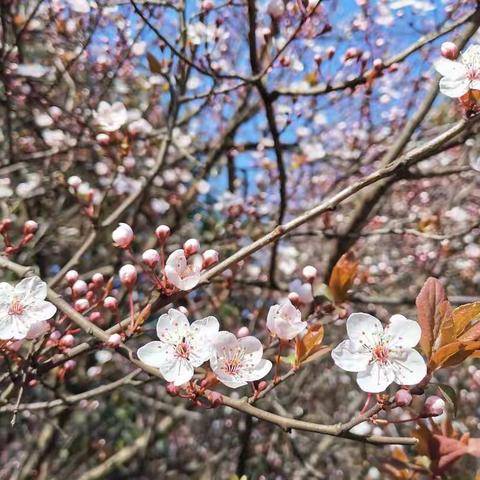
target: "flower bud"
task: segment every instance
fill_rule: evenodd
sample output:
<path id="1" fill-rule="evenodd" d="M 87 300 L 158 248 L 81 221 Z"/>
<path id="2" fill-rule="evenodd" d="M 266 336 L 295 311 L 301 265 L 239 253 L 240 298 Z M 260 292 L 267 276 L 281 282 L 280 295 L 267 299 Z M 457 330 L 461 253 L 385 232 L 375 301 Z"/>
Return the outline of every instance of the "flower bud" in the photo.
<path id="1" fill-rule="evenodd" d="M 201 4 L 201 8 L 204 12 L 208 12 L 213 9 L 214 5 L 214 4 L 212 0 L 203 0 Z"/>
<path id="2" fill-rule="evenodd" d="M 31 234 L 35 234 L 38 229 L 38 223 L 32 220 L 29 220 L 25 222 L 23 228 L 23 234 L 26 235 Z"/>
<path id="3" fill-rule="evenodd" d="M 206 268 L 214 264 L 218 263 L 219 257 L 218 253 L 215 249 L 210 249 L 205 251 L 202 255 L 203 261 L 203 267 Z"/>
<path id="4" fill-rule="evenodd" d="M 412 396 L 409 391 L 404 389 L 401 389 L 395 393 L 395 401 L 398 407 L 405 407 L 410 405 L 412 401 Z"/>
<path id="5" fill-rule="evenodd" d="M 245 326 L 241 326 L 237 331 L 236 336 L 239 338 L 245 337 L 249 335 L 250 334 L 249 329 Z"/>
<path id="6" fill-rule="evenodd" d="M 64 365 L 65 370 L 72 370 L 76 367 L 77 363 L 75 360 L 71 359 L 70 359 L 66 361 Z"/>
<path id="7" fill-rule="evenodd" d="M 161 225 L 156 228 L 155 233 L 156 236 L 161 245 L 162 244 L 167 240 L 170 235 L 170 228 L 166 225 Z"/>
<path id="8" fill-rule="evenodd" d="M 118 304 L 117 299 L 111 296 L 107 296 L 104 300 L 103 305 L 106 309 L 113 311 L 116 311 L 118 307 Z"/>
<path id="9" fill-rule="evenodd" d="M 177 396 L 179 392 L 179 388 L 172 383 L 168 383 L 165 388 L 166 388 L 167 394 L 169 394 L 171 396 Z"/>
<path id="10" fill-rule="evenodd" d="M 73 347 L 74 343 L 75 345 L 75 340 L 72 334 L 66 334 L 60 339 L 59 344 L 64 347 L 69 348 Z"/>
<path id="11" fill-rule="evenodd" d="M 12 222 L 12 220 L 8 218 L 4 218 L 0 223 L 0 233 L 2 233 L 6 232 L 10 229 Z"/>
<path id="12" fill-rule="evenodd" d="M 82 313 L 87 310 L 90 306 L 90 305 L 89 301 L 85 298 L 80 298 L 82 299 L 79 299 L 75 302 L 74 307 L 76 311 Z"/>
<path id="13" fill-rule="evenodd" d="M 441 46 L 441 52 L 442 56 L 446 58 L 451 60 L 455 60 L 458 56 L 458 49 L 456 45 L 452 42 L 443 42 Z"/>
<path id="14" fill-rule="evenodd" d="M 96 311 L 93 311 L 89 316 L 89 320 L 93 323 L 95 323 L 99 321 L 102 317 L 100 312 Z"/>
<path id="15" fill-rule="evenodd" d="M 437 396 L 431 396 L 426 399 L 423 407 L 422 416 L 427 417 L 433 417 L 438 416 L 444 413 L 445 407 L 445 403 L 443 399 Z"/>
<path id="16" fill-rule="evenodd" d="M 108 340 L 108 346 L 110 346 L 112 348 L 117 348 L 122 342 L 122 337 L 117 333 L 111 334 Z"/>
<path id="17" fill-rule="evenodd" d="M 278 18 L 282 16 L 283 15 L 285 11 L 285 7 L 283 1 L 284 0 L 270 0 L 270 1 L 267 6 L 267 12 L 270 16 L 274 18 Z"/>
<path id="18" fill-rule="evenodd" d="M 74 190 L 78 189 L 82 182 L 81 178 L 78 176 L 70 176 L 67 181 L 68 185 L 74 189 Z"/>
<path id="19" fill-rule="evenodd" d="M 288 294 L 288 298 L 293 305 L 295 306 L 299 306 L 300 304 L 301 303 L 299 294 L 296 292 L 291 292 Z"/>
<path id="20" fill-rule="evenodd" d="M 96 135 L 96 139 L 99 144 L 102 145 L 108 145 L 110 141 L 110 137 L 108 134 L 102 133 L 100 133 Z"/>
<path id="21" fill-rule="evenodd" d="M 259 382 L 256 389 L 260 392 L 266 389 L 268 385 L 268 382 L 264 380 L 263 380 Z"/>
<path id="22" fill-rule="evenodd" d="M 112 233 L 112 238 L 114 245 L 119 247 L 125 249 L 129 248 L 134 238 L 134 234 L 132 228 L 128 224 L 124 223 L 120 223 L 118 227 Z"/>
<path id="23" fill-rule="evenodd" d="M 335 47 L 331 46 L 326 49 L 327 58 L 330 59 L 332 59 L 336 52 L 336 51 Z"/>
<path id="24" fill-rule="evenodd" d="M 313 282 L 314 281 L 318 273 L 316 268 L 310 265 L 308 265 L 303 268 L 302 273 L 305 279 L 309 282 Z"/>
<path id="25" fill-rule="evenodd" d="M 217 407 L 223 404 L 223 397 L 220 393 L 215 391 L 211 391 L 208 395 L 208 399 L 212 407 Z"/>
<path id="26" fill-rule="evenodd" d="M 72 287 L 73 294 L 77 297 L 78 297 L 82 296 L 86 294 L 88 290 L 88 287 L 86 282 L 82 280 L 79 280 L 75 281 Z"/>
<path id="27" fill-rule="evenodd" d="M 137 273 L 136 269 L 133 265 L 129 264 L 126 264 L 120 268 L 119 275 L 120 280 L 122 284 L 128 288 L 132 288 L 135 283 L 136 283 L 137 279 Z"/>
<path id="28" fill-rule="evenodd" d="M 104 283 L 104 278 L 102 274 L 97 272 L 92 277 L 92 281 L 97 288 L 102 286 Z"/>
<path id="29" fill-rule="evenodd" d="M 184 251 L 186 256 L 190 256 L 195 254 L 198 253 L 198 252 L 200 248 L 200 244 L 198 240 L 193 238 L 186 241 L 183 246 Z"/>
<path id="30" fill-rule="evenodd" d="M 59 341 L 62 335 L 60 331 L 56 330 L 55 330 L 50 334 L 49 339 L 49 340 L 55 342 Z"/>
<path id="31" fill-rule="evenodd" d="M 373 66 L 375 70 L 381 70 L 384 64 L 383 65 L 383 60 L 379 58 L 375 58 L 373 62 Z"/>
<path id="32" fill-rule="evenodd" d="M 69 270 L 65 275 L 65 277 L 67 281 L 70 285 L 72 285 L 78 280 L 79 276 L 78 272 L 74 270 Z"/>
<path id="33" fill-rule="evenodd" d="M 160 256 L 158 252 L 156 250 L 152 249 L 147 249 L 149 250 L 144 251 L 142 255 L 142 259 L 144 263 L 152 269 L 156 267 L 160 260 Z"/>

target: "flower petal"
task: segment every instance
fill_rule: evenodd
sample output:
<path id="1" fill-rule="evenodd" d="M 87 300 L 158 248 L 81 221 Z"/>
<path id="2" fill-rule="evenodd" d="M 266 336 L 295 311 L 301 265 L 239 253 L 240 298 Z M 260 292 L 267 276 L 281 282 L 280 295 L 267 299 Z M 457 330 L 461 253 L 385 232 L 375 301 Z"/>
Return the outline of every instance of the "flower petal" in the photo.
<path id="1" fill-rule="evenodd" d="M 165 366 L 173 362 L 174 356 L 174 349 L 169 345 L 163 342 L 157 341 L 152 341 L 141 347 L 137 350 L 137 355 L 140 360 L 145 363 L 151 366 L 158 368 Z"/>
<path id="2" fill-rule="evenodd" d="M 192 378 L 194 373 L 194 369 L 188 360 L 180 357 L 176 357 L 173 362 L 163 365 L 159 367 L 161 373 L 165 379 L 169 382 L 173 382 L 177 386 L 182 385 L 187 382 Z"/>
<path id="3" fill-rule="evenodd" d="M 189 357 L 190 361 L 194 367 L 200 366 L 203 362 L 207 361 L 210 357 L 212 349 L 212 343 L 219 330 L 219 322 L 215 317 L 211 316 L 196 321 L 191 324 L 190 331 L 191 336 L 190 343 L 192 349 Z"/>
<path id="4" fill-rule="evenodd" d="M 25 338 L 27 334 L 30 327 L 20 320 L 19 317 L 10 315 L 4 313 L 0 318 L 0 339 L 3 340 L 17 339 L 21 339 Z"/>
<path id="5" fill-rule="evenodd" d="M 34 277 L 29 277 L 22 280 L 15 286 L 14 290 L 14 294 L 20 298 L 24 298 L 29 299 L 33 297 L 40 300 L 45 300 L 47 293 L 47 287 L 46 283 L 42 281 L 38 276 L 32 276 Z"/>
<path id="6" fill-rule="evenodd" d="M 27 323 L 31 325 L 37 322 L 48 320 L 54 316 L 57 312 L 57 308 L 51 303 L 47 301 L 41 300 L 34 300 L 31 304 L 27 305 L 27 306 L 23 315 L 21 315 L 22 319 Z"/>
<path id="7" fill-rule="evenodd" d="M 434 67 L 440 75 L 449 79 L 459 79 L 466 78 L 467 71 L 465 65 L 460 62 L 451 60 L 441 57 L 434 62 Z"/>
<path id="8" fill-rule="evenodd" d="M 336 365 L 347 371 L 354 372 L 359 372 L 364 370 L 367 368 L 372 356 L 368 351 L 359 344 L 347 339 L 340 343 L 332 352 L 332 357 Z"/>
<path id="9" fill-rule="evenodd" d="M 261 359 L 260 361 L 253 370 L 251 370 L 244 375 L 244 379 L 248 381 L 255 381 L 260 379 L 266 376 L 270 371 L 272 367 L 272 362 L 265 359 Z"/>
<path id="10" fill-rule="evenodd" d="M 442 78 L 439 84 L 441 93 L 449 97 L 454 98 L 458 98 L 466 94 L 469 90 L 469 81 L 466 79 L 456 79 Z"/>
<path id="11" fill-rule="evenodd" d="M 189 330 L 190 326 L 188 319 L 183 313 L 175 309 L 169 309 L 168 313 L 160 316 L 157 323 L 156 329 L 158 338 L 169 343 L 176 343 L 184 337 Z"/>
<path id="12" fill-rule="evenodd" d="M 261 361 L 263 354 L 263 347 L 259 339 L 255 337 L 251 336 L 247 336 L 242 338 L 238 339 L 238 346 L 245 350 L 245 357 L 248 358 L 248 362 L 250 362 L 255 365 Z"/>
<path id="13" fill-rule="evenodd" d="M 357 378 L 357 383 L 362 390 L 371 393 L 376 393 L 383 392 L 394 380 L 395 376 L 392 368 L 385 365 L 381 365 L 377 363 L 373 363 L 368 366 L 366 370 L 358 373 Z"/>
<path id="14" fill-rule="evenodd" d="M 410 320 L 399 314 L 395 314 L 390 319 L 390 324 L 387 326 L 385 331 L 390 337 L 389 346 L 396 347 L 411 348 L 416 346 L 420 340 L 421 334 L 421 327 L 416 321 Z"/>
<path id="15" fill-rule="evenodd" d="M 419 352 L 413 349 L 406 349 L 398 356 L 392 356 L 391 360 L 395 367 L 395 382 L 401 385 L 416 385 L 427 375 L 427 367 L 424 359 Z"/>
<path id="16" fill-rule="evenodd" d="M 349 316 L 346 324 L 348 336 L 353 341 L 357 343 L 364 343 L 368 345 L 374 345 L 378 336 L 383 334 L 383 327 L 381 322 L 375 317 L 369 314 L 363 313 L 354 313 Z"/>

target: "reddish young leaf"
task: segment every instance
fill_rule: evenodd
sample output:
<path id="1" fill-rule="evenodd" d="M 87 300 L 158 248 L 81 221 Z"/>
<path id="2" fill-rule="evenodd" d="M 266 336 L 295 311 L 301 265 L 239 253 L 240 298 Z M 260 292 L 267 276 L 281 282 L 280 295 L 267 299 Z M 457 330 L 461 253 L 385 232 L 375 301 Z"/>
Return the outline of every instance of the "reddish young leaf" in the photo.
<path id="1" fill-rule="evenodd" d="M 457 338 L 460 337 L 471 323 L 471 322 L 475 320 L 480 319 L 480 302 L 476 302 L 463 305 L 458 307 L 453 310 L 453 322 L 455 326 L 455 331 Z"/>
<path id="2" fill-rule="evenodd" d="M 321 344 L 323 340 L 324 336 L 324 330 L 323 325 L 319 324 L 317 325 L 309 326 L 307 333 L 301 338 L 297 337 L 295 345 L 295 354 L 296 364 L 298 365 L 303 362 L 309 357 L 321 349 L 324 349 Z"/>
<path id="3" fill-rule="evenodd" d="M 447 300 L 446 292 L 437 278 L 429 277 L 425 283 L 416 299 L 417 315 L 417 320 L 421 327 L 422 331 L 422 335 L 420 341 L 420 346 L 425 355 L 430 358 L 435 340 L 438 334 L 440 328 L 442 311 L 438 309 L 440 305 Z"/>
<path id="4" fill-rule="evenodd" d="M 345 301 L 347 297 L 347 292 L 351 286 L 358 270 L 358 262 L 352 252 L 348 252 L 341 257 L 333 269 L 330 277 L 328 286 L 333 294 L 334 300 L 336 303 Z"/>

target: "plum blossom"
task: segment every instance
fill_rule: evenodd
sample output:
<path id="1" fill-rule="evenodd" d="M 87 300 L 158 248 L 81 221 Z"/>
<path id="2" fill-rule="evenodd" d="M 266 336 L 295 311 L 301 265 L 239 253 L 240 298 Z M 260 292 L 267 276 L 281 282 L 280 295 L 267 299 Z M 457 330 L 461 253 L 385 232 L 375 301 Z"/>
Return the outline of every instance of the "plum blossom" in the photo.
<path id="1" fill-rule="evenodd" d="M 414 349 L 421 337 L 421 329 L 418 323 L 397 314 L 392 316 L 389 324 L 384 328 L 379 320 L 373 316 L 365 313 L 354 313 L 347 319 L 347 331 L 349 339 L 343 341 L 333 350 L 332 355 L 334 361 L 340 368 L 352 372 L 358 372 L 357 382 L 361 389 L 367 392 L 374 393 L 382 392 L 393 382 L 402 385 L 414 385 L 420 382 L 425 376 L 427 371 L 425 362 L 422 356 Z"/>
<path id="2" fill-rule="evenodd" d="M 159 369 L 161 374 L 168 382 L 172 382 L 177 386 L 184 384 L 192 378 L 194 371 L 194 367 L 198 367 L 210 358 L 212 343 L 219 330 L 219 322 L 215 317 L 211 316 L 195 321 L 191 324 L 183 313 L 175 309 L 170 309 L 167 314 L 162 314 L 158 320 L 156 329 L 159 340 L 150 342 L 138 349 L 137 354 L 140 360 L 147 364 Z"/>
<path id="3" fill-rule="evenodd" d="M 73 11 L 77 13 L 89 13 L 90 11 L 90 6 L 88 1 L 86 0 L 66 0 L 66 2 L 71 9 Z"/>
<path id="4" fill-rule="evenodd" d="M 457 98 L 463 96 L 471 89 L 480 90 L 480 45 L 472 45 L 462 54 L 460 60 L 452 60 L 442 57 L 434 62 L 434 67 L 443 77 L 440 81 L 440 91 L 445 95 L 453 98 Z"/>
<path id="5" fill-rule="evenodd" d="M 301 320 L 301 312 L 287 299 L 280 304 L 273 305 L 269 310 L 267 317 L 267 328 L 272 334 L 284 340 L 290 340 L 302 332 L 307 328 L 307 323 Z"/>
<path id="6" fill-rule="evenodd" d="M 272 367 L 272 363 L 268 360 L 263 359 L 263 348 L 261 343 L 256 337 L 248 336 L 242 338 L 238 338 L 232 333 L 225 331 L 220 331 L 214 339 L 212 346 L 212 351 L 210 359 L 210 365 L 217 378 L 225 385 L 231 388 L 236 388 L 245 385 L 249 382 L 259 380 L 269 373 Z"/>
<path id="7" fill-rule="evenodd" d="M 107 132 L 113 132 L 121 128 L 127 121 L 128 117 L 126 109 L 122 102 L 117 102 L 110 104 L 105 101 L 101 101 L 96 112 L 94 112 L 94 117 L 99 128 Z"/>
<path id="8" fill-rule="evenodd" d="M 34 276 L 22 280 L 15 287 L 5 282 L 0 283 L 0 339 L 4 340 L 15 339 L 32 338 L 39 335 L 45 329 L 40 324 L 53 317 L 57 310 L 55 306 L 49 302 L 45 300 L 47 293 L 47 285 L 38 277 Z"/>
<path id="9" fill-rule="evenodd" d="M 165 268 L 165 273 L 168 281 L 181 290 L 190 290 L 196 286 L 200 279 L 201 270 L 203 265 L 203 259 L 200 254 L 196 254 L 189 257 L 188 260 L 183 249 L 178 249 L 171 253 L 167 260 Z"/>

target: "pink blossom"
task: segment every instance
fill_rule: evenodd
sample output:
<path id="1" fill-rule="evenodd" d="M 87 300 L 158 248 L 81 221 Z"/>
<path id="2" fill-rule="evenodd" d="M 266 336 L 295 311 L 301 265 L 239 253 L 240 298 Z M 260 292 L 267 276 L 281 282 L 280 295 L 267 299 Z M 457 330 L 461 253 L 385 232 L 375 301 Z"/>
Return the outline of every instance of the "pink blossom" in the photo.
<path id="1" fill-rule="evenodd" d="M 132 288 L 135 283 L 136 283 L 137 279 L 137 273 L 136 269 L 133 265 L 129 264 L 126 264 L 120 268 L 119 275 L 120 280 L 122 284 L 128 288 Z"/>
<path id="2" fill-rule="evenodd" d="M 279 304 L 270 307 L 267 318 L 267 327 L 271 334 L 283 340 L 290 340 L 302 332 L 307 328 L 307 323 L 301 320 L 301 312 L 293 306 L 289 299 Z"/>
<path id="3" fill-rule="evenodd" d="M 124 223 L 119 223 L 119 225 L 112 233 L 112 238 L 114 245 L 119 247 L 125 249 L 129 248 L 134 238 L 134 234 L 132 228 L 128 224 Z"/>
<path id="4" fill-rule="evenodd" d="M 105 101 L 101 101 L 96 112 L 93 113 L 97 124 L 101 130 L 108 132 L 113 132 L 121 128 L 127 121 L 127 111 L 122 102 L 114 102 L 112 105 Z"/>

